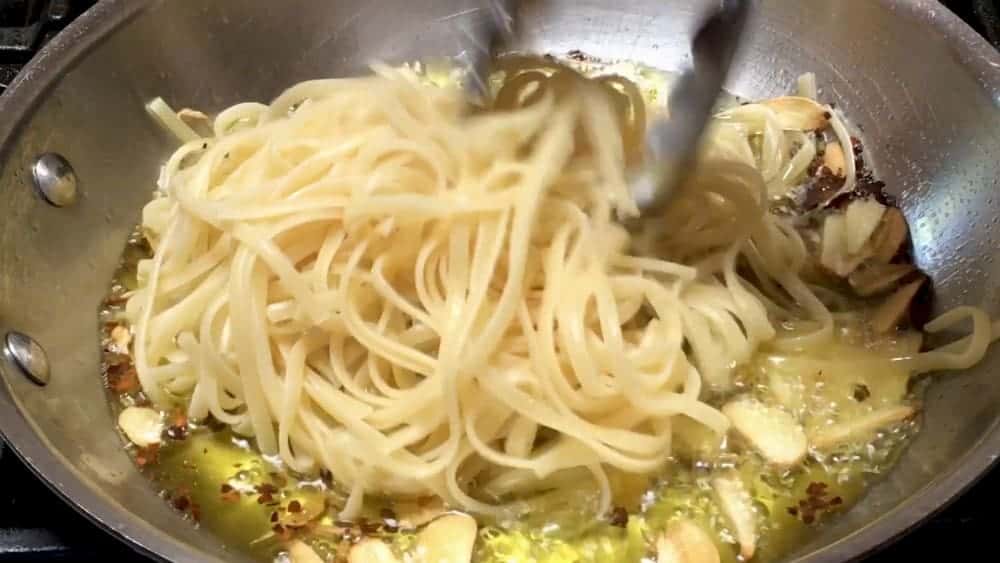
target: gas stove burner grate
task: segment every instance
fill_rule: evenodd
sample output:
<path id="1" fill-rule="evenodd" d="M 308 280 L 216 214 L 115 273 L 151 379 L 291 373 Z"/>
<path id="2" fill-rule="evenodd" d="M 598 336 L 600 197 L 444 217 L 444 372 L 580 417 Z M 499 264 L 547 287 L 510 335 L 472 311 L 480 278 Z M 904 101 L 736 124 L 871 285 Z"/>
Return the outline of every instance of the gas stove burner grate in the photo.
<path id="1" fill-rule="evenodd" d="M 0 94 L 7 87 L 20 70 L 41 47 L 73 19 L 95 3 L 95 0 L 0 0 Z"/>

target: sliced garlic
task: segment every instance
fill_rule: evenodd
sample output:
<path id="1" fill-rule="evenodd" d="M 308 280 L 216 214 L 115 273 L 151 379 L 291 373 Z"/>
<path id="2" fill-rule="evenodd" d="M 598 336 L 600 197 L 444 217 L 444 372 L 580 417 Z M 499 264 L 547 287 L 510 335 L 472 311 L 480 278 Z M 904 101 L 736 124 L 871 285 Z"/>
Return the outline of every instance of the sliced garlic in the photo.
<path id="1" fill-rule="evenodd" d="M 733 428 L 747 440 L 765 459 L 774 464 L 786 467 L 794 465 L 801 461 L 807 453 L 808 443 L 806 435 L 802 427 L 792 415 L 780 408 L 769 406 L 753 398 L 738 398 L 723 406 L 722 411 L 733 424 Z"/>
<path id="2" fill-rule="evenodd" d="M 349 552 L 348 563 L 399 563 L 399 559 L 394 555 L 388 545 L 380 540 L 372 538 L 368 538 L 363 540 L 352 547 Z"/>
<path id="3" fill-rule="evenodd" d="M 699 526 L 688 520 L 680 520 L 671 523 L 657 541 L 656 545 L 657 553 L 657 563 L 720 563 L 720 557 L 717 549 L 709 535 Z"/>
<path id="4" fill-rule="evenodd" d="M 887 333 L 898 327 L 906 317 L 913 301 L 924 282 L 927 278 L 922 277 L 901 287 L 884 301 L 876 310 L 871 321 L 871 325 L 875 332 L 880 334 Z"/>
<path id="5" fill-rule="evenodd" d="M 905 263 L 874 263 L 857 269 L 848 276 L 848 280 L 851 286 L 858 295 L 866 297 L 886 292 L 895 287 L 897 283 L 905 277 L 917 270 L 913 265 Z"/>
<path id="6" fill-rule="evenodd" d="M 880 409 L 844 422 L 822 427 L 810 434 L 810 446 L 820 449 L 828 449 L 840 445 L 870 439 L 874 433 L 880 429 L 895 423 L 908 419 L 916 413 L 916 409 L 907 405 L 900 405 Z"/>
<path id="7" fill-rule="evenodd" d="M 111 351 L 123 354 L 127 354 L 132 337 L 131 333 L 128 327 L 124 325 L 117 325 L 110 331 Z"/>
<path id="8" fill-rule="evenodd" d="M 183 108 L 177 112 L 177 116 L 182 120 L 189 125 L 203 123 L 207 124 L 211 121 L 208 115 L 200 111 L 189 108 Z"/>
<path id="9" fill-rule="evenodd" d="M 728 477 L 719 477 L 712 480 L 712 487 L 715 492 L 719 502 L 719 507 L 733 529 L 735 536 L 740 547 L 740 554 L 745 561 L 751 559 L 756 551 L 757 531 L 757 525 L 751 497 L 740 479 L 734 476 Z"/>
<path id="10" fill-rule="evenodd" d="M 820 258 L 820 263 L 829 270 L 839 275 L 843 268 L 844 257 L 846 253 L 845 219 L 843 214 L 832 214 L 825 218 L 823 224 Z"/>
<path id="11" fill-rule="evenodd" d="M 898 208 L 891 207 L 886 210 L 881 223 L 872 240 L 872 259 L 878 262 L 888 263 L 896 256 L 901 246 L 905 243 L 908 236 L 908 227 L 904 216 Z"/>
<path id="12" fill-rule="evenodd" d="M 323 559 L 308 545 L 300 540 L 295 540 L 287 544 L 288 556 L 291 563 L 324 563 Z"/>
<path id="13" fill-rule="evenodd" d="M 857 199 L 850 202 L 847 206 L 845 214 L 845 225 L 848 254 L 855 255 L 859 253 L 863 246 L 867 243 L 881 223 L 886 207 L 871 197 L 867 199 Z"/>
<path id="14" fill-rule="evenodd" d="M 160 442 L 164 425 L 161 413 L 151 408 L 131 406 L 126 408 L 119 414 L 118 421 L 119 426 L 131 442 L 140 447 L 146 447 Z"/>
<path id="15" fill-rule="evenodd" d="M 831 142 L 826 145 L 825 151 L 823 157 L 823 164 L 835 175 L 841 177 L 845 177 L 846 166 L 844 153 L 842 148 L 839 143 Z"/>
<path id="16" fill-rule="evenodd" d="M 818 98 L 818 91 L 817 82 L 815 74 L 810 71 L 799 76 L 797 80 L 797 90 L 799 96 L 814 100 Z"/>
<path id="17" fill-rule="evenodd" d="M 798 96 L 783 96 L 760 102 L 764 106 L 768 107 L 776 112 L 779 125 L 785 130 L 813 131 L 826 128 L 829 123 L 830 112 L 826 107 L 809 98 Z"/>
<path id="18" fill-rule="evenodd" d="M 428 563 L 470 563 L 477 532 L 477 524 L 473 518 L 465 514 L 450 513 L 434 520 L 418 534 L 416 547 L 418 560 Z"/>
<path id="19" fill-rule="evenodd" d="M 415 528 L 427 523 L 442 515 L 445 509 L 443 504 L 439 498 L 436 497 L 432 499 L 421 499 L 410 501 L 400 501 L 395 503 L 393 507 L 399 523 L 402 528 Z"/>

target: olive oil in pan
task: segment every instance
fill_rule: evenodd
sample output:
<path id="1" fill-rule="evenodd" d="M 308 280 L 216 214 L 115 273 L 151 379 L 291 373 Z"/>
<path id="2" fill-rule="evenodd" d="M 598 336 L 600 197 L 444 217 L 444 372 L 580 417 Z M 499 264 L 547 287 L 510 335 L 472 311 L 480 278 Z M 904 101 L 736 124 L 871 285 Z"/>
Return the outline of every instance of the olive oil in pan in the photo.
<path id="1" fill-rule="evenodd" d="M 657 540 L 665 530 L 682 521 L 698 526 L 716 546 L 722 561 L 774 562 L 810 539 L 824 523 L 858 502 L 871 482 L 890 469 L 919 426 L 909 374 L 890 359 L 918 352 L 922 341 L 920 333 L 903 331 L 875 336 L 866 328 L 865 313 L 839 313 L 835 343 L 789 351 L 766 345 L 738 374 L 736 390 L 707 399 L 715 407 L 732 410 L 735 429 L 724 439 L 680 416 L 675 424 L 691 426 L 676 434 L 672 457 L 658 475 L 610 474 L 615 508 L 607 514 L 596 514 L 597 498 L 588 488 L 539 493 L 523 501 L 529 510 L 519 517 L 479 519 L 474 562 L 613 562 L 656 561 Z M 447 512 L 435 499 L 366 499 L 363 517 L 347 523 L 336 520 L 347 496 L 326 474 L 296 475 L 278 461 L 259 455 L 252 441 L 208 420 L 195 425 L 185 417 L 180 398 L 175 409 L 161 414 L 162 437 L 151 444 L 126 446 L 165 499 L 188 518 L 218 535 L 228 546 L 263 560 L 296 561 L 295 545 L 307 545 L 324 561 L 349 561 L 351 551 L 363 538 L 378 537 L 402 560 L 414 550 L 429 522 Z M 141 235 L 132 236 L 100 319 L 105 351 L 104 371 L 116 416 L 129 407 L 148 408 L 129 357 L 129 328 L 123 322 L 124 295 L 137 287 L 137 262 L 151 254 Z M 587 74 L 622 74 L 637 84 L 649 112 L 662 111 L 670 77 L 636 65 L 607 65 L 571 55 L 571 66 Z M 766 431 L 754 412 L 777 413 L 794 419 L 808 439 L 809 450 L 796 451 L 793 444 L 767 442 L 783 432 Z M 427 69 L 427 79 L 447 84 L 455 79 L 444 70 Z M 866 301 L 844 296 L 845 310 L 866 310 Z M 568 473 L 551 478 L 590 483 L 588 475 Z M 781 336 L 792 336 L 809 328 L 790 323 Z M 508 71 L 532 61 L 513 59 L 506 62 Z M 846 295 L 845 288 L 833 285 L 829 292 Z"/>
<path id="2" fill-rule="evenodd" d="M 475 560 L 483 562 L 520 561 L 655 561 L 655 537 L 673 522 L 683 519 L 703 527 L 716 544 L 723 561 L 742 561 L 739 531 L 721 507 L 716 482 L 720 477 L 740 482 L 748 495 L 754 530 L 753 561 L 772 562 L 809 539 L 824 522 L 856 503 L 872 480 L 888 470 L 917 429 L 916 419 L 908 414 L 895 423 L 840 432 L 840 440 L 788 467 L 776 467 L 737 437 L 723 441 L 708 431 L 679 433 L 689 438 L 674 444 L 675 456 L 658 476 L 612 474 L 615 508 L 610 514 L 595 516 L 593 495 L 585 489 L 572 494 L 541 494 L 527 501 L 531 511 L 519 518 L 480 521 Z M 220 425 L 190 423 L 179 409 L 164 415 L 163 442 L 147 447 L 127 446 L 163 497 L 188 518 L 216 534 L 229 546 L 264 560 L 287 559 L 290 542 L 300 540 L 329 561 L 346 561 L 351 546 L 361 538 L 374 536 L 390 543 L 400 556 L 410 550 L 422 525 L 446 509 L 430 499 L 376 500 L 367 504 L 365 517 L 354 522 L 337 522 L 336 515 L 346 497 L 325 474 L 306 476 L 291 474 L 279 462 L 256 453 L 252 440 L 237 436 Z M 912 353 L 920 340 L 909 332 L 873 340 L 857 323 L 842 326 L 833 347 L 785 352 L 764 348 L 740 373 L 738 391 L 712 400 L 719 408 L 735 398 L 748 398 L 801 415 L 807 432 L 822 433 L 841 424 L 892 408 L 909 408 L 908 375 L 888 358 Z M 126 407 L 146 404 L 126 354 L 116 353 L 112 334 L 119 325 L 121 295 L 134 287 L 136 261 L 149 255 L 140 237 L 133 237 L 102 316 L 106 348 L 106 376 L 116 414 Z"/>

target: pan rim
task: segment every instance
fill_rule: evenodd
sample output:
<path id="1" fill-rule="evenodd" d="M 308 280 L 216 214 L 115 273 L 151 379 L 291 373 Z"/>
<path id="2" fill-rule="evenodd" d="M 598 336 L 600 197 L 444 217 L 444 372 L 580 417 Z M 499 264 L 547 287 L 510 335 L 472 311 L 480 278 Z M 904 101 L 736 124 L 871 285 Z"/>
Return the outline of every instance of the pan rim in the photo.
<path id="1" fill-rule="evenodd" d="M 213 556 L 162 531 L 142 519 L 121 517 L 129 513 L 118 503 L 101 493 L 87 477 L 75 471 L 69 463 L 48 446 L 45 438 L 25 414 L 7 379 L 10 369 L 2 370 L 4 384 L 0 386 L 0 434 L 15 453 L 46 485 L 77 511 L 144 555 L 163 560 L 219 560 Z M 0 163 L 5 162 L 21 128 L 52 88 L 77 61 L 131 20 L 159 4 L 163 0 L 102 0 L 58 35 L 29 63 L 0 98 L 0 115 L 14 117 L 0 121 Z M 986 474 L 995 463 L 1000 446 L 1000 421 L 996 421 L 987 432 L 954 466 L 949 473 L 940 476 L 871 523 L 820 549 L 793 559 L 794 563 L 830 563 L 857 559 L 890 544 L 948 505 Z M 974 77 L 996 107 L 1000 110 L 1000 53 L 966 24 L 936 0 L 879 0 L 905 17 L 910 17 L 944 37 L 954 40 L 955 64 L 962 66 Z"/>

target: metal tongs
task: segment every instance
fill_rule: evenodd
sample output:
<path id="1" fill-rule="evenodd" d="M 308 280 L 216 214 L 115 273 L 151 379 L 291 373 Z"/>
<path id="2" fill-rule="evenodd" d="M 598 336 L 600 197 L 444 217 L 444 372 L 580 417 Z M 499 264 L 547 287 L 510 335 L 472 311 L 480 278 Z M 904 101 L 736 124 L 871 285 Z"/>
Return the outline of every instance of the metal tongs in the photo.
<path id="1" fill-rule="evenodd" d="M 666 207 L 693 167 L 702 134 L 711 115 L 740 42 L 749 12 L 749 0 L 720 0 L 695 32 L 692 42 L 692 66 L 681 73 L 669 95 L 670 117 L 654 121 L 647 130 L 646 145 L 648 154 L 643 168 L 632 181 L 631 190 L 641 215 L 655 214 Z M 483 105 L 490 95 L 489 76 L 493 54 L 516 33 L 519 0 L 489 0 L 487 16 L 478 36 L 473 38 L 476 47 L 471 53 L 467 51 L 464 63 L 468 69 L 465 87 L 471 99 Z M 628 229 L 638 228 L 638 218 L 625 222 Z"/>

